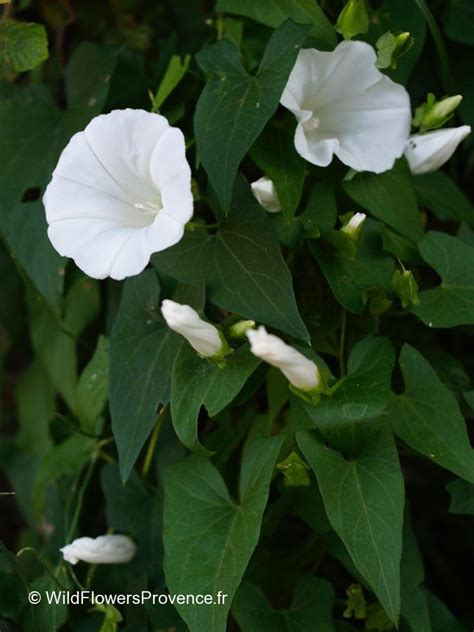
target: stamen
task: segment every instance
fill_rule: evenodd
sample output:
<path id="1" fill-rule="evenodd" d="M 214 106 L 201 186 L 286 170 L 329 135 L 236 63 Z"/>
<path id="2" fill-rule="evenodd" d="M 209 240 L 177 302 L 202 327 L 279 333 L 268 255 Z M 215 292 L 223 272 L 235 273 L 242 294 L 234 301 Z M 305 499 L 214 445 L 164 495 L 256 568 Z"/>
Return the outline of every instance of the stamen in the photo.
<path id="1" fill-rule="evenodd" d="M 163 207 L 159 204 L 153 203 L 149 201 L 146 201 L 145 204 L 139 203 L 135 203 L 134 206 L 137 209 L 141 210 L 144 214 L 151 215 L 157 215 L 158 213 L 162 208 Z"/>
<path id="2" fill-rule="evenodd" d="M 317 116 L 313 116 L 303 123 L 304 127 L 307 131 L 311 131 L 316 129 L 319 128 L 320 124 L 320 120 Z"/>

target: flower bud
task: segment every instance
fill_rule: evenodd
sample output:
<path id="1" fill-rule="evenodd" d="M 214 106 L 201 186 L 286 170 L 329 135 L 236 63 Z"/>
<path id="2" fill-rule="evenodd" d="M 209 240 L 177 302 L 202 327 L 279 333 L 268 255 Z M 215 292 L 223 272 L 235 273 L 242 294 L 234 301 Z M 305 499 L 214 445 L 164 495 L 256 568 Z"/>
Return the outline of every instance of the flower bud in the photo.
<path id="1" fill-rule="evenodd" d="M 412 305 L 419 305 L 420 301 L 418 295 L 418 291 L 419 287 L 411 271 L 406 269 L 402 272 L 396 270 L 393 275 L 392 280 L 392 285 L 395 292 L 400 299 L 403 307 L 406 308 Z"/>
<path id="2" fill-rule="evenodd" d="M 339 15 L 336 25 L 336 30 L 343 35 L 344 39 L 347 40 L 358 34 L 367 32 L 369 28 L 369 19 L 364 0 L 348 0 L 347 4 L 344 7 Z"/>
<path id="3" fill-rule="evenodd" d="M 77 539 L 60 549 L 63 554 L 64 559 L 71 564 L 75 565 L 79 561 L 83 561 L 92 564 L 120 564 L 130 562 L 136 552 L 136 546 L 132 540 L 128 537 L 123 535 L 104 535 L 96 538 L 82 537 Z"/>
<path id="4" fill-rule="evenodd" d="M 434 95 L 430 93 L 427 97 L 427 101 L 416 109 L 413 124 L 415 127 L 419 127 L 421 132 L 433 129 L 437 129 L 443 126 L 452 116 L 457 107 L 461 103 L 463 96 L 457 95 L 451 97 L 447 97 L 437 102 Z"/>
<path id="5" fill-rule="evenodd" d="M 361 232 L 363 224 L 366 218 L 366 214 L 358 212 L 351 217 L 347 223 L 342 226 L 340 230 L 348 236 L 354 240 L 357 240 Z"/>
<path id="6" fill-rule="evenodd" d="M 255 321 L 251 320 L 240 320 L 232 325 L 229 329 L 229 336 L 233 338 L 240 338 L 245 337 L 248 330 L 255 328 Z"/>
<path id="7" fill-rule="evenodd" d="M 282 211 L 281 206 L 272 180 L 265 176 L 264 176 L 250 185 L 254 196 L 262 207 L 270 213 L 276 213 Z"/>
<path id="8" fill-rule="evenodd" d="M 377 58 L 376 67 L 380 69 L 389 68 L 396 69 L 400 58 L 410 50 L 414 43 L 414 39 L 409 32 L 403 32 L 396 35 L 387 30 L 376 42 L 377 54 Z"/>
<path id="9" fill-rule="evenodd" d="M 167 299 L 162 302 L 161 312 L 168 326 L 174 331 L 185 337 L 198 354 L 206 358 L 210 358 L 221 353 L 223 346 L 223 341 L 216 327 L 200 318 L 197 312 L 190 305 L 183 305 Z"/>
<path id="10" fill-rule="evenodd" d="M 404 154 L 409 164 L 411 170 L 413 174 L 421 174 L 433 171 L 439 168 L 450 159 L 460 143 L 471 133 L 471 126 L 464 125 L 456 128 L 447 128 L 422 134 L 413 135 L 409 138 Z"/>
<path id="11" fill-rule="evenodd" d="M 277 464 L 277 469 L 283 473 L 285 484 L 287 486 L 293 486 L 297 487 L 302 486 L 310 486 L 310 478 L 308 472 L 310 468 L 295 451 L 292 451 L 285 460 Z"/>
<path id="12" fill-rule="evenodd" d="M 262 326 L 255 330 L 248 330 L 247 337 L 250 343 L 251 352 L 268 363 L 280 369 L 291 384 L 302 391 L 311 391 L 317 389 L 320 384 L 321 379 L 319 370 L 315 363 L 274 335 L 268 333 L 265 328 Z"/>

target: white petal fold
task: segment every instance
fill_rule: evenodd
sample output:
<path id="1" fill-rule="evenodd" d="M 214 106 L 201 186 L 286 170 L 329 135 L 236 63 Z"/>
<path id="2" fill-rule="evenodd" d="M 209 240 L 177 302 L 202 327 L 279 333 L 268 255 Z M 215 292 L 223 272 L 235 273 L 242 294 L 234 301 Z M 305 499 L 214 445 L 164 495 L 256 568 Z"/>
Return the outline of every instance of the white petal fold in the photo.
<path id="1" fill-rule="evenodd" d="M 63 256 L 71 257 L 85 273 L 94 278 L 110 277 L 119 280 L 139 273 L 146 267 L 152 254 L 172 246 L 182 238 L 185 224 L 193 215 L 193 198 L 191 188 L 191 171 L 185 155 L 185 141 L 181 130 L 169 126 L 165 117 L 141 110 L 117 110 L 94 118 L 84 130 L 74 135 L 62 153 L 43 198 L 48 226 L 48 235 L 55 249 Z"/>
<path id="2" fill-rule="evenodd" d="M 302 390 L 309 391 L 317 388 L 320 382 L 320 377 L 319 370 L 315 363 L 307 358 L 301 353 L 287 344 L 282 340 L 273 334 L 269 334 L 263 326 L 255 330 L 251 329 L 247 331 L 247 337 L 250 343 L 250 349 L 253 354 L 275 367 L 279 368 L 292 385 Z"/>
<path id="3" fill-rule="evenodd" d="M 270 213 L 276 213 L 282 211 L 281 206 L 272 180 L 266 176 L 264 176 L 259 179 L 251 183 L 251 189 L 254 196 L 261 206 Z"/>
<path id="4" fill-rule="evenodd" d="M 203 357 L 211 357 L 216 355 L 222 350 L 223 342 L 216 327 L 200 318 L 199 314 L 189 305 L 181 304 L 167 299 L 162 302 L 161 312 L 168 326 L 174 331 L 185 337 L 194 349 Z"/>
<path id="5" fill-rule="evenodd" d="M 384 75 L 375 67 L 376 57 L 374 49 L 368 44 L 358 41 L 346 41 L 340 43 L 333 52 L 324 52 L 313 49 L 301 49 L 281 99 L 281 104 L 294 114 L 298 122 L 295 134 L 295 148 L 302 157 L 313 164 L 323 167 L 329 165 L 335 155 L 346 165 L 358 171 L 368 171 L 380 173 L 393 167 L 395 160 L 402 155 L 409 135 L 411 118 L 410 100 L 405 88 Z"/>
<path id="6" fill-rule="evenodd" d="M 455 128 L 446 128 L 421 134 L 416 134 L 411 136 L 406 146 L 405 155 L 407 159 L 411 170 L 413 174 L 422 174 L 436 170 L 451 158 L 458 146 L 471 132 L 471 127 L 466 125 Z"/>
<path id="7" fill-rule="evenodd" d="M 118 564 L 130 562 L 136 552 L 136 546 L 132 540 L 127 536 L 121 535 L 104 535 L 96 538 L 84 537 L 79 538 L 59 550 L 63 553 L 64 559 L 71 564 L 75 565 L 77 562 L 82 561 L 92 564 Z"/>

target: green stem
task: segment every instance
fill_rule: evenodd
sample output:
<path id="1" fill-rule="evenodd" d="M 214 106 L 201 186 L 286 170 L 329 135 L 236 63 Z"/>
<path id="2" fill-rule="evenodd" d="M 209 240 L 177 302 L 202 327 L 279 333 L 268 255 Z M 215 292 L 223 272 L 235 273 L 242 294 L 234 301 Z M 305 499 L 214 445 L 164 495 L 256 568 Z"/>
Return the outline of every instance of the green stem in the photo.
<path id="1" fill-rule="evenodd" d="M 441 64 L 442 81 L 443 89 L 446 94 L 451 94 L 453 90 L 453 80 L 450 68 L 448 56 L 442 35 L 432 14 L 425 1 L 426 0 L 414 0 L 425 20 L 431 33 Z"/>
<path id="2" fill-rule="evenodd" d="M 96 462 L 96 455 L 90 461 L 86 474 L 80 487 L 77 498 L 76 506 L 71 523 L 67 532 L 66 543 L 69 543 L 73 535 L 77 525 L 82 507 L 83 500 L 85 492 L 93 472 L 94 467 Z"/>
<path id="3" fill-rule="evenodd" d="M 43 555 L 43 554 L 32 547 L 23 547 L 16 555 L 17 560 L 25 553 L 30 552 L 34 554 L 41 565 L 45 571 L 51 578 L 59 588 L 63 590 L 67 590 L 59 581 L 56 575 L 56 571 L 53 572 L 53 570 L 50 566 L 48 560 Z"/>
<path id="4" fill-rule="evenodd" d="M 154 429 L 149 442 L 143 465 L 142 472 L 143 478 L 147 478 L 153 459 L 155 452 L 158 439 L 162 426 L 164 418 L 164 414 L 166 410 L 166 407 L 163 407 L 160 412 Z"/>
<path id="5" fill-rule="evenodd" d="M 338 357 L 339 363 L 340 376 L 344 377 L 346 373 L 345 368 L 344 354 L 345 350 L 345 345 L 347 322 L 347 313 L 345 309 L 343 309 L 342 314 L 341 332 L 340 336 Z"/>
<path id="6" fill-rule="evenodd" d="M 197 229 L 205 230 L 218 228 L 218 224 L 216 223 L 210 224 L 206 224 L 195 222 L 191 222 L 191 221 L 186 224 L 186 228 L 189 230 L 193 231 Z"/>

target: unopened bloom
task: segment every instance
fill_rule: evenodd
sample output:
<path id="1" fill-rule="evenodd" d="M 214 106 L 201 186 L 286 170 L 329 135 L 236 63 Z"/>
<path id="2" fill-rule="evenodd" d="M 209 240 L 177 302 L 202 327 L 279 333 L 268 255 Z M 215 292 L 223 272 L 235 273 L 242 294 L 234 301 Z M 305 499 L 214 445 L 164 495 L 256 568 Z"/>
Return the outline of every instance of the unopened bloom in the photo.
<path id="1" fill-rule="evenodd" d="M 449 160 L 461 142 L 468 136 L 471 131 L 471 127 L 466 125 L 455 128 L 446 128 L 422 134 L 416 134 L 411 136 L 406 146 L 405 155 L 408 161 L 412 173 L 417 174 L 422 174 L 436 170 Z"/>
<path id="2" fill-rule="evenodd" d="M 215 356 L 221 352 L 223 347 L 223 341 L 216 327 L 200 318 L 199 314 L 190 306 L 177 303 L 167 299 L 162 302 L 161 312 L 168 326 L 174 331 L 185 337 L 194 349 L 203 357 L 210 357 Z"/>
<path id="3" fill-rule="evenodd" d="M 287 344 L 275 335 L 269 334 L 263 326 L 262 326 L 257 329 L 248 331 L 247 336 L 250 343 L 250 349 L 253 354 L 275 367 L 279 368 L 291 384 L 297 388 L 306 391 L 316 389 L 320 383 L 320 377 L 319 370 L 315 363 L 307 358 L 301 353 Z"/>
<path id="4" fill-rule="evenodd" d="M 265 175 L 258 180 L 252 183 L 251 184 L 251 189 L 254 196 L 262 207 L 269 212 L 274 213 L 280 212 L 282 209 L 272 180 Z"/>
<path id="5" fill-rule="evenodd" d="M 123 535 L 105 535 L 94 538 L 82 537 L 77 539 L 60 549 L 65 560 L 74 565 L 79 561 L 82 561 L 93 564 L 118 564 L 130 562 L 136 552 L 136 546 L 132 540 L 128 537 Z"/>
<path id="6" fill-rule="evenodd" d="M 165 117 L 140 110 L 117 110 L 94 118 L 83 131 L 74 135 L 62 153 L 43 199 L 48 225 L 48 235 L 55 249 L 62 255 L 73 258 L 79 268 L 91 277 L 120 279 L 140 273 L 147 265 L 152 253 L 163 250 L 177 243 L 183 237 L 184 225 L 193 215 L 193 198 L 191 190 L 191 171 L 185 156 L 185 143 L 182 131 L 169 125 Z"/>
<path id="7" fill-rule="evenodd" d="M 295 147 L 297 152 L 310 163 L 323 167 L 329 165 L 335 155 L 345 164 L 358 171 L 368 171 L 380 173 L 392 168 L 396 159 L 402 155 L 409 135 L 411 119 L 410 100 L 406 89 L 384 75 L 375 67 L 376 57 L 374 49 L 366 43 L 359 41 L 343 41 L 331 52 L 323 52 L 313 49 L 301 50 L 281 98 L 281 104 L 294 114 L 298 122 L 295 135 Z"/>
<path id="8" fill-rule="evenodd" d="M 354 214 L 347 224 L 343 225 L 340 230 L 349 236 L 353 238 L 357 238 L 360 233 L 363 224 L 366 218 L 366 214 L 358 212 L 359 213 Z"/>

